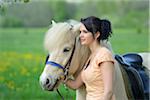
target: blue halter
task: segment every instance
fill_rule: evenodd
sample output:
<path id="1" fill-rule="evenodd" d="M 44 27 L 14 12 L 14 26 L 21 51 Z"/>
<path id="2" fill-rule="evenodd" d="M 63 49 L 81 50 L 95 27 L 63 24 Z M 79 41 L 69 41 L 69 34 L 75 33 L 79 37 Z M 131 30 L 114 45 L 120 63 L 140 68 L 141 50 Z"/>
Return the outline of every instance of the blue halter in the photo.
<path id="1" fill-rule="evenodd" d="M 60 68 L 64 70 L 64 67 L 59 64 L 52 61 L 47 61 L 46 64 L 49 64 L 56 67 Z"/>

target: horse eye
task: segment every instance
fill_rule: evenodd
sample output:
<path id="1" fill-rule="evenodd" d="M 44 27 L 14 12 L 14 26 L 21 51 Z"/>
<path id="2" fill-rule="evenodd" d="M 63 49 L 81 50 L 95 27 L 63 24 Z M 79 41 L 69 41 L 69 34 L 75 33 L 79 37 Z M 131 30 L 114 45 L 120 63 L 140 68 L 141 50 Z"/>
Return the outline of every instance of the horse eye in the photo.
<path id="1" fill-rule="evenodd" d="M 68 48 L 64 48 L 63 52 L 69 52 L 71 48 L 67 47 Z"/>

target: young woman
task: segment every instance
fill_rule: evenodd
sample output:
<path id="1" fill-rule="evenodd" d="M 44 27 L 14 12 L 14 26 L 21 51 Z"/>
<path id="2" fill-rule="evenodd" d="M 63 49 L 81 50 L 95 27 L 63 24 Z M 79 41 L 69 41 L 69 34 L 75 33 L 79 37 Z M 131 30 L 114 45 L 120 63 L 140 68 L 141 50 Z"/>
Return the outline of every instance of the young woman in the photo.
<path id="1" fill-rule="evenodd" d="M 114 59 L 111 53 L 107 48 L 102 46 L 100 43 L 101 40 L 108 40 L 109 36 L 111 36 L 111 23 L 107 20 L 102 20 L 96 17 L 92 16 L 84 19 L 81 19 L 80 34 L 80 40 L 82 45 L 85 45 L 89 47 L 91 51 L 91 54 L 79 76 L 74 80 L 68 79 L 65 84 L 69 87 L 73 89 L 78 89 L 81 85 L 85 84 L 87 93 L 86 98 L 86 100 L 114 100 L 115 98 L 115 96 L 113 92 L 113 88 L 114 72 Z"/>

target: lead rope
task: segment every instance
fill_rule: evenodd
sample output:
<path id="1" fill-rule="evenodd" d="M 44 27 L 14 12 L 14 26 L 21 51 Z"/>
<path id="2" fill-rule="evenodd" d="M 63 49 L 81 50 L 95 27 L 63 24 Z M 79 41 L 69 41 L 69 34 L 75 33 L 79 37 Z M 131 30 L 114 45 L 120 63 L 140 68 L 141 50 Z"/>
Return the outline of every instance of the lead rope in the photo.
<path id="1" fill-rule="evenodd" d="M 69 100 L 73 100 L 73 96 L 71 95 L 71 91 L 70 90 L 67 86 L 66 84 L 65 84 L 68 79 L 72 79 L 73 76 L 69 76 L 65 78 L 67 79 L 64 80 L 64 87 L 67 92 L 66 99 Z M 70 98 L 69 99 L 69 97 L 70 97 Z"/>
<path id="2" fill-rule="evenodd" d="M 71 95 L 71 92 L 69 91 L 68 87 L 64 84 L 64 86 L 67 92 L 67 97 L 66 98 L 67 98 L 67 100 L 70 100 L 70 99 L 73 100 L 73 96 Z M 70 97 L 70 98 L 69 98 Z M 72 99 L 71 98 L 72 98 Z"/>
<path id="3" fill-rule="evenodd" d="M 64 98 L 61 94 L 57 88 L 57 93 L 58 93 L 62 100 L 64 100 Z"/>
<path id="4" fill-rule="evenodd" d="M 73 97 L 70 93 L 69 89 L 65 86 L 65 88 L 67 92 L 66 99 L 68 100 L 69 98 L 69 94 L 71 96 L 72 100 L 73 100 Z M 57 92 L 61 98 L 61 100 L 64 100 L 64 98 L 61 94 L 57 88 Z"/>
<path id="5" fill-rule="evenodd" d="M 64 87 L 67 92 L 66 99 L 68 100 L 69 98 L 69 91 L 65 83 L 64 86 Z"/>

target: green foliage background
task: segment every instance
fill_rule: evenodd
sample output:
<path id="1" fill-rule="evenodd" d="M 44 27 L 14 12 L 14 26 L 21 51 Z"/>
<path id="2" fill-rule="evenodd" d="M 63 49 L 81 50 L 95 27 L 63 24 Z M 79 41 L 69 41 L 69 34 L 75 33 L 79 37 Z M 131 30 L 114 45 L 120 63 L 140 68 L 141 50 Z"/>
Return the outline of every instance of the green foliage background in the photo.
<path id="1" fill-rule="evenodd" d="M 90 16 L 92 15 L 97 16 L 103 19 L 104 18 L 108 19 L 113 23 L 113 27 L 122 28 L 138 28 L 136 29 L 148 28 L 149 1 L 147 0 L 135 0 L 133 1 L 127 0 L 80 0 L 85 2 L 76 3 L 70 2 L 69 2 L 62 0 L 42 0 L 44 1 L 36 0 L 30 0 L 30 2 L 26 3 L 13 3 L 12 5 L 8 4 L 7 6 L 3 6 L 0 11 L 0 26 L 3 27 L 45 27 L 49 25 L 50 25 L 52 19 L 56 20 L 57 21 L 63 21 L 69 19 L 73 19 L 80 20 L 80 18 Z M 72 1 L 74 0 L 69 0 Z"/>

